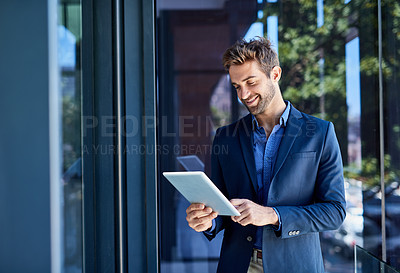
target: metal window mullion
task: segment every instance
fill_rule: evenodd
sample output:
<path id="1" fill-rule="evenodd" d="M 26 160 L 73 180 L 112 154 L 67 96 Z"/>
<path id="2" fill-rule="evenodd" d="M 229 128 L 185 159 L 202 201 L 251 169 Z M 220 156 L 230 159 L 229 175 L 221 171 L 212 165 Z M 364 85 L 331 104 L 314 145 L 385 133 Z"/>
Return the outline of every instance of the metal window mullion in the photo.
<path id="1" fill-rule="evenodd" d="M 143 91 L 144 107 L 143 115 L 146 117 L 154 117 L 152 124 L 147 124 L 147 128 L 144 128 L 145 132 L 144 142 L 147 147 L 154 147 L 155 152 L 157 143 L 156 140 L 156 103 L 155 70 L 155 21 L 154 16 L 155 6 L 154 8 L 155 1 L 142 0 L 143 28 L 143 68 L 144 76 Z M 148 152 L 144 158 L 145 162 L 146 204 L 146 240 L 147 272 L 155 273 L 159 271 L 158 246 L 158 227 L 157 180 L 157 153 Z"/>
<path id="2" fill-rule="evenodd" d="M 381 196 L 381 214 L 382 246 L 382 259 L 385 263 L 387 259 L 386 252 L 386 226 L 385 203 L 385 186 L 384 173 L 385 169 L 384 162 L 384 131 L 383 96 L 383 86 L 382 63 L 382 23 L 381 4 L 381 0 L 378 0 L 378 37 L 379 71 L 379 127 L 380 149 L 380 174 Z"/>
<path id="3" fill-rule="evenodd" d="M 58 41 L 57 32 L 57 16 L 56 18 L 57 4 L 55 1 L 48 1 L 48 37 L 49 75 L 49 152 L 50 186 L 50 198 L 51 250 L 51 272 L 60 272 L 63 268 L 63 237 L 62 239 L 63 218 L 62 203 L 63 189 L 60 184 L 61 178 L 62 155 L 60 142 L 62 142 L 61 127 L 61 108 L 60 104 L 61 100 L 61 91 L 59 86 L 60 76 L 58 60 L 57 41 Z"/>
<path id="4" fill-rule="evenodd" d="M 124 141 L 123 137 L 124 127 L 124 87 L 123 54 L 123 28 L 122 21 L 123 16 L 121 0 L 115 0 L 114 5 L 114 38 L 115 68 L 115 75 L 116 123 L 116 169 L 117 173 L 116 182 L 117 198 L 116 202 L 117 206 L 116 210 L 117 226 L 117 271 L 121 273 L 126 272 L 126 249 L 125 244 L 126 240 L 125 225 L 126 221 L 125 214 L 125 176 L 125 161 L 123 153 Z"/>

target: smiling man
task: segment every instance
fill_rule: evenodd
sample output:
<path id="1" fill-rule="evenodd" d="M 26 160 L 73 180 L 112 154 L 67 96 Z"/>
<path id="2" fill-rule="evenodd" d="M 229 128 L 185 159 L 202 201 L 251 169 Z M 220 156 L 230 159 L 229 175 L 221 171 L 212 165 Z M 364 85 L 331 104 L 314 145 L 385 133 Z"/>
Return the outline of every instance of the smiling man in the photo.
<path id="1" fill-rule="evenodd" d="M 228 70 L 232 84 L 235 88 L 238 96 L 250 113 L 245 117 L 227 126 L 218 129 L 214 141 L 213 145 L 227 147 L 228 153 L 212 154 L 212 180 L 242 215 L 233 217 L 219 216 L 212 209 L 201 204 L 191 204 L 187 210 L 187 220 L 190 227 L 199 232 L 203 232 L 211 240 L 220 230 L 225 230 L 217 272 L 241 273 L 252 272 L 284 273 L 291 272 L 324 272 L 319 237 L 321 231 L 337 229 L 345 219 L 345 202 L 342 161 L 338 144 L 332 123 L 315 118 L 299 111 L 288 101 L 284 101 L 278 83 L 282 74 L 278 58 L 267 39 L 260 38 L 247 42 L 242 39 L 227 49 L 223 57 L 224 67 Z"/>

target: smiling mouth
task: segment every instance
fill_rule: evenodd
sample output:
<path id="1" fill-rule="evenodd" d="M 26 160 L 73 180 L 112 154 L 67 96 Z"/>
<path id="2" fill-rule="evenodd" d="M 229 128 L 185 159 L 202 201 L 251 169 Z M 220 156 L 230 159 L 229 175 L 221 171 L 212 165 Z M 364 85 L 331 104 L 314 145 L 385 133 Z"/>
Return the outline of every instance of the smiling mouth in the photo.
<path id="1" fill-rule="evenodd" d="M 246 101 L 247 106 L 250 106 L 257 100 L 258 96 L 255 96 L 255 97 Z"/>

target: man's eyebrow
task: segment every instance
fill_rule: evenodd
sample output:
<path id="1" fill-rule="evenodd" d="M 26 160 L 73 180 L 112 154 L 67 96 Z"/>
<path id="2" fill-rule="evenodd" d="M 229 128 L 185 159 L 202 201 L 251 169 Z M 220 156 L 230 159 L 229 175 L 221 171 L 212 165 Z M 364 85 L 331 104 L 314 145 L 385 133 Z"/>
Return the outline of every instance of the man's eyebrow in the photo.
<path id="1" fill-rule="evenodd" d="M 248 76 L 248 77 L 240 81 L 243 82 L 244 82 L 248 80 L 257 77 L 255 76 Z M 237 83 L 233 82 L 232 81 L 232 85 L 235 85 Z"/>
<path id="2" fill-rule="evenodd" d="M 252 78 L 255 78 L 257 76 L 250 76 L 242 80 L 242 82 L 246 81 Z"/>

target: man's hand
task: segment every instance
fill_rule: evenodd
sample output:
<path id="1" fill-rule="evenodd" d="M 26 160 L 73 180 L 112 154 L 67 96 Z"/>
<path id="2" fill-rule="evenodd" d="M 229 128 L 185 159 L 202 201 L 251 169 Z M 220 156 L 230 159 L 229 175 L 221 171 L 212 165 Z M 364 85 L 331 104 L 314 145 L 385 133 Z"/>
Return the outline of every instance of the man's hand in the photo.
<path id="1" fill-rule="evenodd" d="M 244 226 L 251 224 L 257 226 L 262 226 L 270 224 L 275 225 L 279 225 L 279 220 L 278 216 L 273 208 L 269 207 L 265 207 L 257 204 L 247 199 L 233 199 L 229 201 L 236 207 L 236 209 L 242 214 L 239 216 L 231 216 L 232 220 Z"/>
<path id="2" fill-rule="evenodd" d="M 186 211 L 187 215 L 186 219 L 188 222 L 189 226 L 193 229 L 198 232 L 206 231 L 208 229 L 212 227 L 212 220 L 218 216 L 219 215 L 210 208 L 211 207 L 207 207 L 203 204 L 199 203 L 193 203 L 188 207 Z"/>

